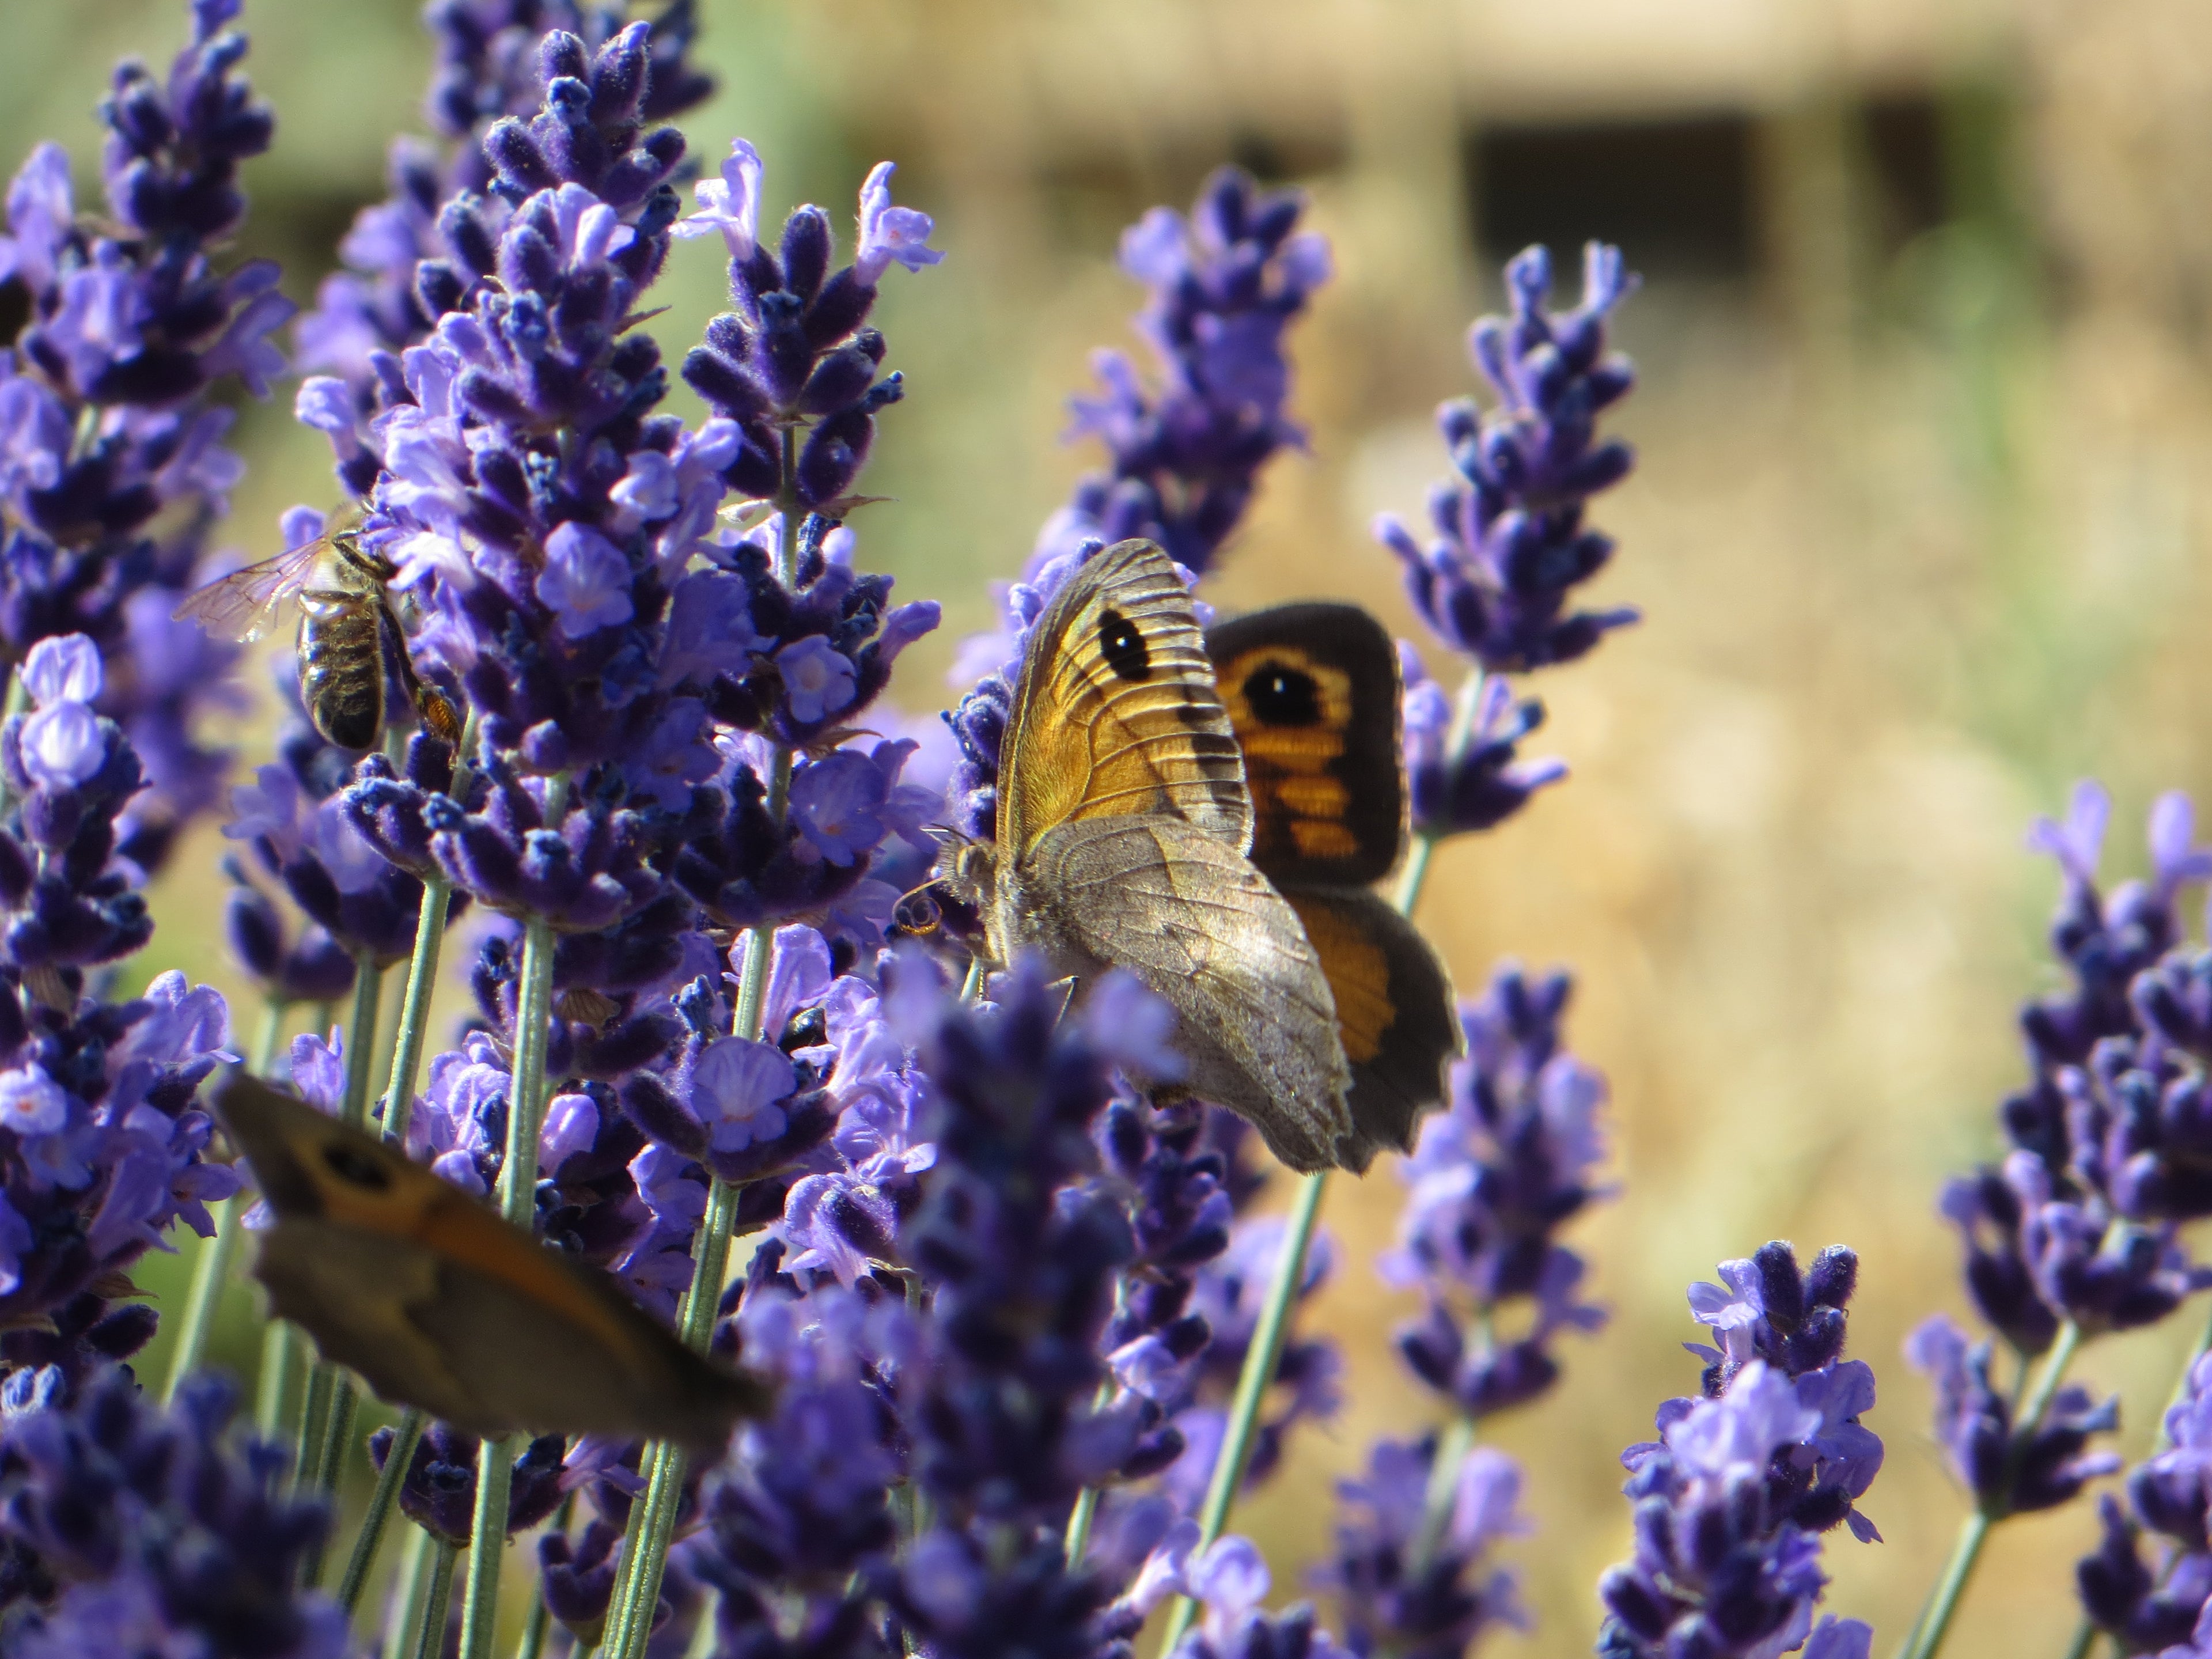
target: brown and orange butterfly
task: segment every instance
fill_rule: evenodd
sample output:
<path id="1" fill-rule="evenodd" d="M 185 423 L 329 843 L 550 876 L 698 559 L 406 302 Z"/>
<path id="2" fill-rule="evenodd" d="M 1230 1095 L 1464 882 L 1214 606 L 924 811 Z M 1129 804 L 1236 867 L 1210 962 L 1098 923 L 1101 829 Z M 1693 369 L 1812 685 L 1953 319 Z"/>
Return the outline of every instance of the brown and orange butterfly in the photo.
<path id="1" fill-rule="evenodd" d="M 738 1418 L 762 1415 L 771 1403 L 767 1384 L 696 1355 L 636 1305 L 608 1274 L 571 1261 L 377 1137 L 331 1119 L 300 1100 L 242 1076 L 222 1089 L 216 1110 L 276 1218 L 260 1238 L 253 1273 L 267 1289 L 276 1313 L 308 1331 L 324 1358 L 353 1370 L 386 1401 L 416 1407 L 469 1432 L 616 1433 L 670 1438 L 696 1448 L 720 1449 Z"/>
<path id="2" fill-rule="evenodd" d="M 1297 1170 L 1364 1169 L 1379 1147 L 1408 1146 L 1417 1113 L 1440 1097 L 1442 1066 L 1458 1041 L 1443 972 L 1416 932 L 1363 885 L 1388 872 L 1406 840 L 1396 657 L 1381 626 L 1352 606 L 1285 606 L 1202 635 L 1182 573 L 1157 544 L 1133 539 L 1097 553 L 1064 586 L 1031 629 L 1003 738 L 995 843 L 955 842 L 939 870 L 953 896 L 980 911 L 985 954 L 1001 963 L 1027 947 L 1084 985 L 1114 966 L 1127 969 L 1175 1006 L 1187 1075 L 1155 1085 L 1219 1103 L 1253 1121 L 1278 1157 Z"/>

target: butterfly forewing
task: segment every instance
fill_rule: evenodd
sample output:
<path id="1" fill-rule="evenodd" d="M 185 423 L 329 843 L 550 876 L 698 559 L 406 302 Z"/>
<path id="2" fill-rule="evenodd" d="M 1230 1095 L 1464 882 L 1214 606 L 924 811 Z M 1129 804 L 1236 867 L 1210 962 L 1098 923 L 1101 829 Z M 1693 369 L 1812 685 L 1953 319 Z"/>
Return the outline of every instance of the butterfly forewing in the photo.
<path id="1" fill-rule="evenodd" d="M 472 1431 L 493 1435 L 510 1429 L 672 1437 L 704 1448 L 718 1448 L 738 1417 L 761 1414 L 769 1403 L 763 1384 L 697 1356 L 636 1306 L 611 1276 L 563 1255 L 379 1139 L 247 1078 L 228 1083 L 216 1103 L 223 1124 L 253 1170 L 276 1223 L 262 1233 L 254 1270 L 279 1313 L 306 1328 L 325 1357 L 358 1370 L 387 1401 L 417 1406 Z"/>
<path id="2" fill-rule="evenodd" d="M 998 841 L 1001 848 L 1018 851 L 1055 824 L 1079 818 L 1163 814 L 1186 821 L 1241 853 L 1249 842 L 1251 816 L 1236 739 L 1219 698 L 1187 586 L 1173 562 L 1153 544 L 1128 540 L 1098 553 L 1071 579 L 1036 626 L 1020 677 L 1005 744 L 1006 768 L 1024 780 L 1020 788 L 1001 788 Z"/>
<path id="3" fill-rule="evenodd" d="M 1401 679 L 1395 647 L 1383 626 L 1358 606 L 1325 602 L 1278 606 L 1214 626 L 1205 639 L 1243 760 L 1255 818 L 1251 857 L 1277 885 L 1316 881 L 1349 885 L 1378 881 L 1399 860 L 1406 838 L 1407 796 L 1403 780 Z"/>
<path id="4" fill-rule="evenodd" d="M 1069 821 L 1043 834 L 1023 866 L 1020 893 L 1038 940 L 1066 970 L 1093 975 L 1108 964 L 1131 971 L 1176 1009 L 1176 1047 L 1190 1065 L 1181 1083 L 1190 1093 L 1229 1107 L 1255 1123 L 1279 1158 L 1301 1170 L 1367 1162 L 1344 1099 L 1350 1079 L 1335 1036 L 1335 1012 L 1320 959 L 1288 904 L 1247 860 L 1194 826 L 1165 815 Z"/>

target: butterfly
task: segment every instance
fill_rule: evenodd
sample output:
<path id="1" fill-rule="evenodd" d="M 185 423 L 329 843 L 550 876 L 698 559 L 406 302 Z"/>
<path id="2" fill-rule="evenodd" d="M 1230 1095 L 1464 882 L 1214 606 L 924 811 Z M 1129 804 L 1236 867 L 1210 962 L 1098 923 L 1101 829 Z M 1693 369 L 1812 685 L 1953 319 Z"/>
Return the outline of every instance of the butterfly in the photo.
<path id="1" fill-rule="evenodd" d="M 415 1407 L 483 1437 L 524 1428 L 538 1433 L 618 1434 L 672 1439 L 704 1450 L 721 1448 L 738 1419 L 764 1415 L 772 1401 L 767 1383 L 695 1354 L 629 1298 L 610 1275 L 570 1260 L 373 1134 L 339 1122 L 294 1097 L 242 1075 L 226 1085 L 215 1102 L 220 1121 L 251 1168 L 276 1221 L 261 1234 L 253 1273 L 268 1290 L 275 1312 L 309 1332 L 324 1358 L 355 1370 L 387 1402 Z"/>
<path id="2" fill-rule="evenodd" d="M 1130 539 L 1097 553 L 1063 586 L 1030 630 L 1002 741 L 995 842 L 952 840 L 938 871 L 953 910 L 973 908 L 992 960 L 1030 948 L 1081 984 L 1121 967 L 1175 1006 L 1185 1075 L 1153 1081 L 1156 1098 L 1189 1094 L 1229 1107 L 1254 1123 L 1277 1157 L 1297 1170 L 1364 1169 L 1379 1147 L 1409 1146 L 1415 1115 L 1441 1096 L 1441 1067 L 1458 1040 L 1443 970 L 1412 927 L 1362 886 L 1395 863 L 1406 836 L 1396 656 L 1381 627 L 1352 606 L 1286 607 L 1203 635 L 1181 571 L 1157 544 Z M 1210 649 L 1231 661 L 1231 700 L 1225 703 Z"/>

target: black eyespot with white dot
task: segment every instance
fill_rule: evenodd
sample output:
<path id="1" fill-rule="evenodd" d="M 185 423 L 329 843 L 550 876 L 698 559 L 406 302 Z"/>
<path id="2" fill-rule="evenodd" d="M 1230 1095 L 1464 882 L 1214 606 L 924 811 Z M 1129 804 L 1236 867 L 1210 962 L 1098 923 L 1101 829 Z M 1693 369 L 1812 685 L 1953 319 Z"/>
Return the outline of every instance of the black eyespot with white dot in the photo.
<path id="1" fill-rule="evenodd" d="M 1100 648 L 1110 669 L 1121 679 L 1140 682 L 1150 678 L 1151 667 L 1149 651 L 1145 640 L 1131 620 L 1117 611 L 1109 607 L 1102 611 L 1097 629 Z"/>
<path id="2" fill-rule="evenodd" d="M 1318 684 L 1311 675 L 1292 665 L 1277 661 L 1266 661 L 1252 672 L 1244 680 L 1242 690 L 1246 702 L 1260 722 L 1271 726 L 1307 726 L 1319 724 L 1323 718 Z"/>
<path id="3" fill-rule="evenodd" d="M 383 1191 L 392 1185 L 390 1173 L 378 1163 L 345 1145 L 334 1143 L 325 1146 L 322 1151 L 323 1161 L 333 1174 L 352 1186 L 374 1191 Z"/>

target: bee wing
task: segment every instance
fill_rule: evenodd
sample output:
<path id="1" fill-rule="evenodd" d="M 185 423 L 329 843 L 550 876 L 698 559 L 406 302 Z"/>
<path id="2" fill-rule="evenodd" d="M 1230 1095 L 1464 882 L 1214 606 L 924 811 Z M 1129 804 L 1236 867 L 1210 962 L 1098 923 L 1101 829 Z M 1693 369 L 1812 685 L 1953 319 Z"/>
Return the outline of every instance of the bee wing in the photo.
<path id="1" fill-rule="evenodd" d="M 212 635 L 244 642 L 252 641 L 266 632 L 279 605 L 306 585 L 326 544 L 318 540 L 229 574 L 192 592 L 173 613 L 175 620 L 195 619 Z"/>

